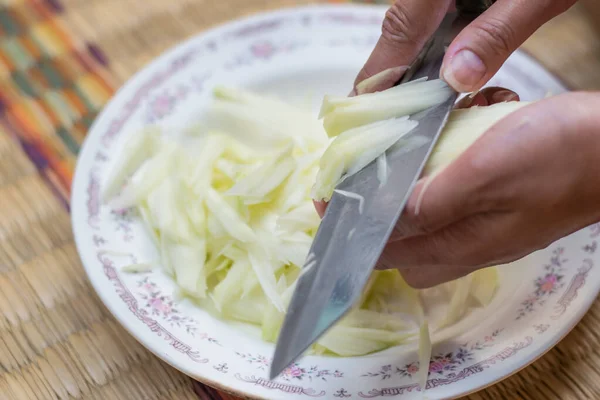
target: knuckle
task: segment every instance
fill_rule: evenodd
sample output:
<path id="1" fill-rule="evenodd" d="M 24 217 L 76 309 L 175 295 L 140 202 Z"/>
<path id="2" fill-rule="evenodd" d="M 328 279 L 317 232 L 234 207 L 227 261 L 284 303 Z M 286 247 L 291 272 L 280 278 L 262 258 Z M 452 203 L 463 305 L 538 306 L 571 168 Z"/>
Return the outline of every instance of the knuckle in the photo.
<path id="1" fill-rule="evenodd" d="M 502 184 L 510 177 L 508 172 L 509 168 L 499 163 L 495 153 L 497 152 L 496 147 L 492 150 L 487 146 L 479 146 L 471 151 L 467 151 L 461 156 L 468 174 L 465 178 L 469 185 L 468 192 L 473 195 L 466 197 L 464 206 L 474 211 L 474 212 L 492 210 L 503 206 L 502 202 L 507 196 L 506 185 Z"/>
<path id="2" fill-rule="evenodd" d="M 428 289 L 444 283 L 452 281 L 463 277 L 474 271 L 474 269 L 470 268 L 444 267 L 446 268 L 438 268 L 425 270 L 421 269 L 411 269 L 401 270 L 400 272 L 403 278 L 408 285 L 415 289 Z"/>
<path id="3" fill-rule="evenodd" d="M 390 250 L 389 252 L 388 246 L 386 246 L 379 259 L 376 266 L 376 269 L 381 270 L 396 269 L 397 267 L 396 263 L 393 257 L 393 256 L 390 255 Z"/>
<path id="4" fill-rule="evenodd" d="M 486 234 L 481 230 L 482 224 L 478 221 L 484 218 L 474 216 L 456 226 L 440 231 L 440 233 L 432 236 L 432 256 L 436 258 L 435 265 L 444 265 L 453 268 L 469 268 L 480 264 L 481 259 L 490 251 L 487 241 L 481 236 Z"/>
<path id="5" fill-rule="evenodd" d="M 412 20 L 405 4 L 400 0 L 394 3 L 388 10 L 385 15 L 382 28 L 382 38 L 389 42 L 391 44 L 399 45 L 408 44 L 417 44 L 418 30 L 411 21 Z"/>
<path id="6" fill-rule="evenodd" d="M 432 219 L 426 209 L 417 210 L 415 206 L 411 205 L 407 210 L 410 217 L 411 224 L 418 233 L 426 235 L 434 232 L 436 227 Z"/>
<path id="7" fill-rule="evenodd" d="M 572 7 L 577 1 L 578 0 L 550 0 L 551 4 L 549 4 L 549 7 L 554 7 L 554 11 L 559 14 L 566 11 Z"/>
<path id="8" fill-rule="evenodd" d="M 500 19 L 491 17 L 476 23 L 477 35 L 484 39 L 483 42 L 489 48 L 483 49 L 494 54 L 509 54 L 513 52 L 518 45 L 516 38 L 516 34 L 513 28 L 506 22 Z"/>
<path id="9" fill-rule="evenodd" d="M 405 270 L 401 270 L 400 272 L 403 278 L 408 285 L 414 289 L 427 289 L 434 286 L 438 283 L 434 276 L 432 279 L 413 269 L 409 269 Z"/>
<path id="10" fill-rule="evenodd" d="M 396 230 L 413 235 L 420 234 L 429 234 L 437 229 L 436 218 L 432 213 L 431 207 L 424 192 L 427 190 L 427 183 L 419 183 L 407 203 L 401 217 L 396 226 Z"/>
<path id="11" fill-rule="evenodd" d="M 452 254 L 453 250 L 449 248 L 446 234 L 438 232 L 438 233 L 430 235 L 426 235 L 421 238 L 424 238 L 416 243 L 420 243 L 418 250 L 419 254 L 419 265 L 422 266 L 435 267 L 443 265 L 449 265 L 448 260 L 454 258 Z"/>
<path id="12" fill-rule="evenodd" d="M 446 229 L 435 235 L 431 235 L 431 249 L 428 261 L 433 265 L 444 265 L 455 266 L 461 264 L 463 260 L 462 253 L 463 246 L 458 245 L 453 247 L 452 243 L 457 243 L 459 239 L 453 229 Z"/>
<path id="13" fill-rule="evenodd" d="M 491 239 L 494 234 L 486 229 L 486 225 L 493 225 L 494 220 L 490 220 L 488 216 L 484 214 L 478 214 L 463 222 L 459 228 L 446 231 L 442 239 L 446 245 L 446 250 L 447 264 L 453 267 L 461 269 L 472 269 L 485 264 L 490 261 L 496 259 L 498 255 L 504 249 Z"/>
<path id="14" fill-rule="evenodd" d="M 498 180 L 498 175 L 502 173 L 500 169 L 496 167 L 489 157 L 487 157 L 483 154 L 470 154 L 467 159 L 469 170 L 469 176 L 471 188 L 471 192 L 479 194 L 476 196 L 471 196 L 468 200 L 470 206 L 475 207 L 482 204 L 472 204 L 475 202 L 479 202 L 483 199 L 483 195 L 488 194 L 496 187 Z"/>

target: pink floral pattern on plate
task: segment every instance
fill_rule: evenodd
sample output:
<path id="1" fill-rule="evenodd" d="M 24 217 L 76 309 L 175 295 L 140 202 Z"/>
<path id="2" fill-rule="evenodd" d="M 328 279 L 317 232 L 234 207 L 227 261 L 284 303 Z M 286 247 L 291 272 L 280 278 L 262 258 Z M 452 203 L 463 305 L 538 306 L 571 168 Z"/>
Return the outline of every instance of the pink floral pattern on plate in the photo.
<path id="1" fill-rule="evenodd" d="M 537 324 L 533 326 L 535 330 L 538 334 L 542 334 L 547 331 L 550 326 L 549 324 Z"/>
<path id="2" fill-rule="evenodd" d="M 461 366 L 468 362 L 476 359 L 476 352 L 494 346 L 495 340 L 500 334 L 502 330 L 500 329 L 493 332 L 482 340 L 474 343 L 465 343 L 461 345 L 455 350 L 449 352 L 439 353 L 431 357 L 429 369 L 429 376 L 443 376 L 449 373 L 453 373 Z M 405 365 L 395 366 L 388 364 L 381 367 L 378 371 L 372 372 L 368 372 L 362 375 L 365 377 L 378 378 L 382 380 L 390 379 L 394 375 L 412 378 L 418 373 L 420 367 L 418 360 Z"/>
<path id="3" fill-rule="evenodd" d="M 134 222 L 134 212 L 131 208 L 126 210 L 115 210 L 111 211 L 111 215 L 115 223 L 115 230 L 122 234 L 122 240 L 125 242 L 130 242 L 133 240 L 132 225 Z"/>
<path id="4" fill-rule="evenodd" d="M 455 383 L 466 378 L 482 372 L 491 366 L 512 357 L 520 351 L 530 346 L 533 341 L 532 337 L 526 337 L 524 341 L 515 343 L 505 348 L 501 351 L 490 357 L 464 368 L 458 372 L 449 374 L 441 378 L 437 378 L 429 379 L 426 386 L 426 390 Z M 374 389 L 365 394 L 363 391 L 359 392 L 358 395 L 364 398 L 387 397 L 396 396 L 415 391 L 421 391 L 418 385 L 414 384 L 405 385 L 397 387 L 389 387 L 381 389 Z"/>
<path id="5" fill-rule="evenodd" d="M 270 390 L 274 390 L 289 394 L 304 395 L 311 397 L 323 397 L 327 393 L 324 390 L 318 391 L 312 388 L 308 388 L 297 385 L 273 381 L 263 378 L 253 376 L 255 375 L 247 376 L 243 376 L 239 373 L 234 376 L 240 381 L 263 387 L 264 388 Z"/>
<path id="6" fill-rule="evenodd" d="M 557 319 L 565 313 L 573 300 L 577 298 L 579 290 L 585 285 L 587 277 L 594 265 L 593 261 L 589 259 L 585 259 L 582 266 L 577 270 L 577 274 L 573 277 L 567 289 L 558 301 L 555 307 L 555 312 L 551 319 Z"/>
<path id="7" fill-rule="evenodd" d="M 565 264 L 568 260 L 563 257 L 564 252 L 564 248 L 560 247 L 554 251 L 549 263 L 544 266 L 545 273 L 536 279 L 534 283 L 535 290 L 522 302 L 516 317 L 517 320 L 522 318 L 536 310 L 536 307 L 543 306 L 549 298 L 555 294 L 564 287 L 564 278 Z"/>
<path id="8" fill-rule="evenodd" d="M 197 363 L 207 363 L 208 359 L 201 357 L 199 352 L 183 342 L 157 321 L 150 317 L 148 311 L 140 307 L 137 299 L 123 282 L 120 278 L 114 263 L 106 251 L 100 251 L 97 255 L 98 259 L 103 267 L 106 276 L 115 286 L 116 292 L 126 305 L 127 304 L 130 311 L 153 332 L 166 341 L 177 351 L 186 355 L 192 360 Z"/>
<path id="9" fill-rule="evenodd" d="M 317 366 L 303 367 L 298 363 L 294 363 L 283 371 L 280 378 L 287 381 L 297 380 L 300 381 L 307 379 L 311 381 L 314 379 L 319 379 L 327 382 L 327 377 L 340 378 L 344 376 L 343 372 L 336 370 L 321 369 Z M 240 358 L 255 366 L 260 370 L 267 370 L 270 366 L 272 360 L 262 355 L 255 355 L 248 353 L 236 353 Z"/>
<path id="10" fill-rule="evenodd" d="M 260 61 L 267 61 L 275 56 L 293 52 L 308 46 L 308 42 L 301 40 L 288 40 L 278 43 L 271 40 L 261 40 L 251 44 L 248 49 L 248 50 L 241 52 L 232 58 L 232 60 L 224 65 L 224 69 L 231 71 L 244 66 L 248 66 Z"/>
<path id="11" fill-rule="evenodd" d="M 149 277 L 145 277 L 137 283 L 139 291 L 140 298 L 146 301 L 145 308 L 154 316 L 160 316 L 171 326 L 175 326 L 180 328 L 184 328 L 187 333 L 194 337 L 206 340 L 213 343 L 218 344 L 217 340 L 209 337 L 204 333 L 197 335 L 198 331 L 198 322 L 192 318 L 182 314 L 178 309 L 172 297 L 163 293 L 162 289 L 155 283 L 151 282 Z"/>
<path id="12" fill-rule="evenodd" d="M 211 76 L 210 72 L 205 74 L 194 76 L 190 81 L 185 84 L 180 84 L 173 88 L 166 89 L 160 92 L 150 100 L 145 113 L 145 124 L 150 125 L 156 124 L 173 113 L 178 105 L 185 101 L 191 93 L 195 92 L 200 93 L 204 90 L 204 85 L 206 81 Z"/>

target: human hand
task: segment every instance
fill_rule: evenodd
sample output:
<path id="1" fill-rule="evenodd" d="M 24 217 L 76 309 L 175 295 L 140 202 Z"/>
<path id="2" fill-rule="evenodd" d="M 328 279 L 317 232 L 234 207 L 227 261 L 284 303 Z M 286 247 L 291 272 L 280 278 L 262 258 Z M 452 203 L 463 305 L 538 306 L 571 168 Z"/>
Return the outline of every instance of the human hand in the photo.
<path id="1" fill-rule="evenodd" d="M 455 39 L 447 50 L 441 72 L 441 77 L 456 90 L 462 92 L 478 91 L 494 75 L 509 56 L 514 51 L 543 24 L 570 8 L 577 0 L 499 0 L 484 13 L 463 30 Z M 396 0 L 395 4 L 387 12 L 383 24 L 381 37 L 368 60 L 356 78 L 355 85 L 380 72 L 390 70 L 390 75 L 377 87 L 371 91 L 387 89 L 399 80 L 405 71 L 404 67 L 411 64 L 427 40 L 436 30 L 447 12 L 455 7 L 455 0 Z"/>
<path id="2" fill-rule="evenodd" d="M 398 268 L 409 284 L 418 288 L 429 287 L 464 276 L 480 268 L 510 262 L 547 246 L 558 239 L 600 220 L 600 164 L 596 161 L 600 150 L 600 93 L 572 93 L 546 99 L 520 109 L 495 125 L 432 181 L 422 199 L 419 214 L 415 212 L 418 198 L 425 185 L 423 181 L 418 182 L 397 225 L 398 235 L 386 246 L 378 268 Z"/>

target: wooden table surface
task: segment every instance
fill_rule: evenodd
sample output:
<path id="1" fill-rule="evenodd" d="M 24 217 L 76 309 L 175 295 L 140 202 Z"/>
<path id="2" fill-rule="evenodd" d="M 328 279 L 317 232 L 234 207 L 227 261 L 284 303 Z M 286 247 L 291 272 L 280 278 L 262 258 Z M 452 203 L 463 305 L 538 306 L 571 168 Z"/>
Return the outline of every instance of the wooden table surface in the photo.
<path id="1" fill-rule="evenodd" d="M 600 90 L 600 0 L 583 0 L 571 10 L 542 27 L 523 47 L 543 64 L 562 79 L 570 88 L 581 90 Z"/>

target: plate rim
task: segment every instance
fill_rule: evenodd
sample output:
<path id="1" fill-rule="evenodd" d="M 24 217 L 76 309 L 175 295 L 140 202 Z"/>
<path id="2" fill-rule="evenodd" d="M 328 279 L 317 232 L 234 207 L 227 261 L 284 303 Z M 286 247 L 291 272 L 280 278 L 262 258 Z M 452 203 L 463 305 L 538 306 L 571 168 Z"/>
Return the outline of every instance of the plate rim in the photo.
<path id="1" fill-rule="evenodd" d="M 250 14 L 218 25 L 198 33 L 164 51 L 142 67 L 117 89 L 111 98 L 93 122 L 83 143 L 78 157 L 72 185 L 71 204 L 75 205 L 82 202 L 85 191 L 86 177 L 83 172 L 87 170 L 86 164 L 91 164 L 92 149 L 89 134 L 99 129 L 101 122 L 121 105 L 123 94 L 136 87 L 161 64 L 182 51 L 200 39 L 208 40 L 212 37 L 240 26 L 265 19 L 301 12 L 343 11 L 342 10 L 354 11 L 358 8 L 384 11 L 388 7 L 384 5 L 356 4 L 333 5 L 325 4 L 286 7 L 275 10 Z M 138 321 L 125 314 L 122 304 L 115 301 L 116 295 L 106 290 L 106 285 L 96 279 L 92 279 L 90 262 L 84 254 L 80 224 L 76 219 L 79 215 L 75 207 L 71 209 L 71 223 L 77 251 L 89 281 L 104 305 L 124 329 L 147 350 L 169 365 L 193 379 L 222 391 L 246 398 L 260 398 L 248 388 L 224 384 L 204 375 L 200 376 L 188 368 L 180 368 L 168 355 L 163 353 L 144 335 L 139 335 Z M 596 294 L 585 299 L 571 319 L 572 324 L 565 324 L 553 335 L 546 338 L 543 342 L 546 346 L 540 351 L 535 351 L 527 357 L 515 358 L 506 362 L 495 379 L 490 380 L 480 385 L 473 385 L 472 389 L 464 392 L 460 396 L 476 392 L 493 385 L 522 370 L 550 351 L 566 336 L 570 333 L 586 314 L 600 292 L 600 284 L 596 286 Z M 569 90 L 569 86 L 561 79 L 551 72 L 535 57 L 528 52 L 521 49 L 520 53 L 546 70 L 560 85 Z"/>

